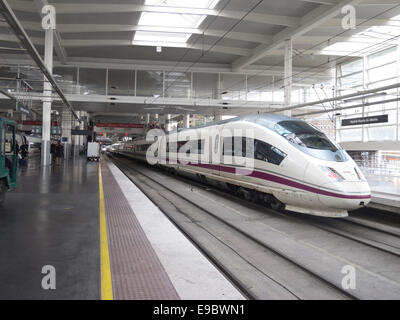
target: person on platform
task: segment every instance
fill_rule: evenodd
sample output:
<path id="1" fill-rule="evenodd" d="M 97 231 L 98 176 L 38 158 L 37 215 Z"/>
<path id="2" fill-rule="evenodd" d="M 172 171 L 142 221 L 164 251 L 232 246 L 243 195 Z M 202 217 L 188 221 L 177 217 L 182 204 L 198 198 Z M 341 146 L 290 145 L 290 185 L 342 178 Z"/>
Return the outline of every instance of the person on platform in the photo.
<path id="1" fill-rule="evenodd" d="M 62 145 L 60 141 L 58 141 L 56 146 L 55 148 L 56 164 L 57 165 L 61 165 L 61 160 L 64 154 L 64 150 Z"/>

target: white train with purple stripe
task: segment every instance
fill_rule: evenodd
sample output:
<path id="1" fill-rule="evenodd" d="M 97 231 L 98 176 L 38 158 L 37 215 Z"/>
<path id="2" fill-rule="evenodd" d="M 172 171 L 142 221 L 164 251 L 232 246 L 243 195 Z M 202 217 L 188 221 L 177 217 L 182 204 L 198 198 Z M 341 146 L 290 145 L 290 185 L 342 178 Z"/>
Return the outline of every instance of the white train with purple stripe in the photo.
<path id="1" fill-rule="evenodd" d="M 275 115 L 262 114 L 246 116 L 192 129 L 187 129 L 159 137 L 155 143 L 149 138 L 137 139 L 119 146 L 117 152 L 126 156 L 148 161 L 181 173 L 194 175 L 203 182 L 222 185 L 236 193 L 244 195 L 248 199 L 262 199 L 271 204 L 274 209 L 284 209 L 320 216 L 339 217 L 347 216 L 348 210 L 358 209 L 364 206 L 370 201 L 371 195 L 370 188 L 363 174 L 356 164 L 344 150 L 318 129 L 299 119 Z"/>

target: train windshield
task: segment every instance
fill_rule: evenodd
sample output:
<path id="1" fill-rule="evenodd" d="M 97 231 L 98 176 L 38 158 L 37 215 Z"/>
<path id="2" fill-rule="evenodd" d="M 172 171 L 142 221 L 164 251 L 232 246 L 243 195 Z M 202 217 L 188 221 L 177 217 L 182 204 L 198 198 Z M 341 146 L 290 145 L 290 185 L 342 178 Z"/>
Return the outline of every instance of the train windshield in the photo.
<path id="1" fill-rule="evenodd" d="M 275 125 L 275 131 L 284 137 L 290 142 L 304 152 L 312 156 L 323 160 L 343 162 L 348 160 L 346 153 L 341 147 L 329 139 L 325 134 L 314 127 L 302 121 L 281 121 Z"/>

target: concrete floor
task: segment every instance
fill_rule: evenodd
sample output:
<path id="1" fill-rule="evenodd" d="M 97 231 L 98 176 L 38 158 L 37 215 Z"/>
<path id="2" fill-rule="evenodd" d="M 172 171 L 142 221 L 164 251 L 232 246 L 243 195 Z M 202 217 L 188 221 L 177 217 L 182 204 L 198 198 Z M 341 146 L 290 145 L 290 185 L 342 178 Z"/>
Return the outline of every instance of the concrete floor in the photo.
<path id="1" fill-rule="evenodd" d="M 19 168 L 19 180 L 17 189 L 7 194 L 5 204 L 0 210 L 0 299 L 100 299 L 99 222 L 98 163 L 87 163 L 85 159 L 70 160 L 62 165 L 41 169 L 38 165 L 39 159 L 30 159 L 27 168 Z M 56 290 L 43 290 L 42 285 L 42 280 L 45 275 L 41 271 L 44 265 L 51 265 L 55 267 L 56 273 Z"/>

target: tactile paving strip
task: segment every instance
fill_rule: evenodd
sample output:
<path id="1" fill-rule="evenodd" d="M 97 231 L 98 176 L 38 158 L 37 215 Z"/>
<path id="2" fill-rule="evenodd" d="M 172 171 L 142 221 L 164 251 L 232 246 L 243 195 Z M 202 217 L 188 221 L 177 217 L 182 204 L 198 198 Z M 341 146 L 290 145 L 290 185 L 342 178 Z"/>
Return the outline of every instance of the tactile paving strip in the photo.
<path id="1" fill-rule="evenodd" d="M 129 204 L 113 175 L 106 164 L 103 162 L 101 164 L 107 225 L 111 267 L 112 280 L 114 299 L 147 300 L 175 300 L 180 298 L 172 284 L 167 274 L 145 234 Z"/>

